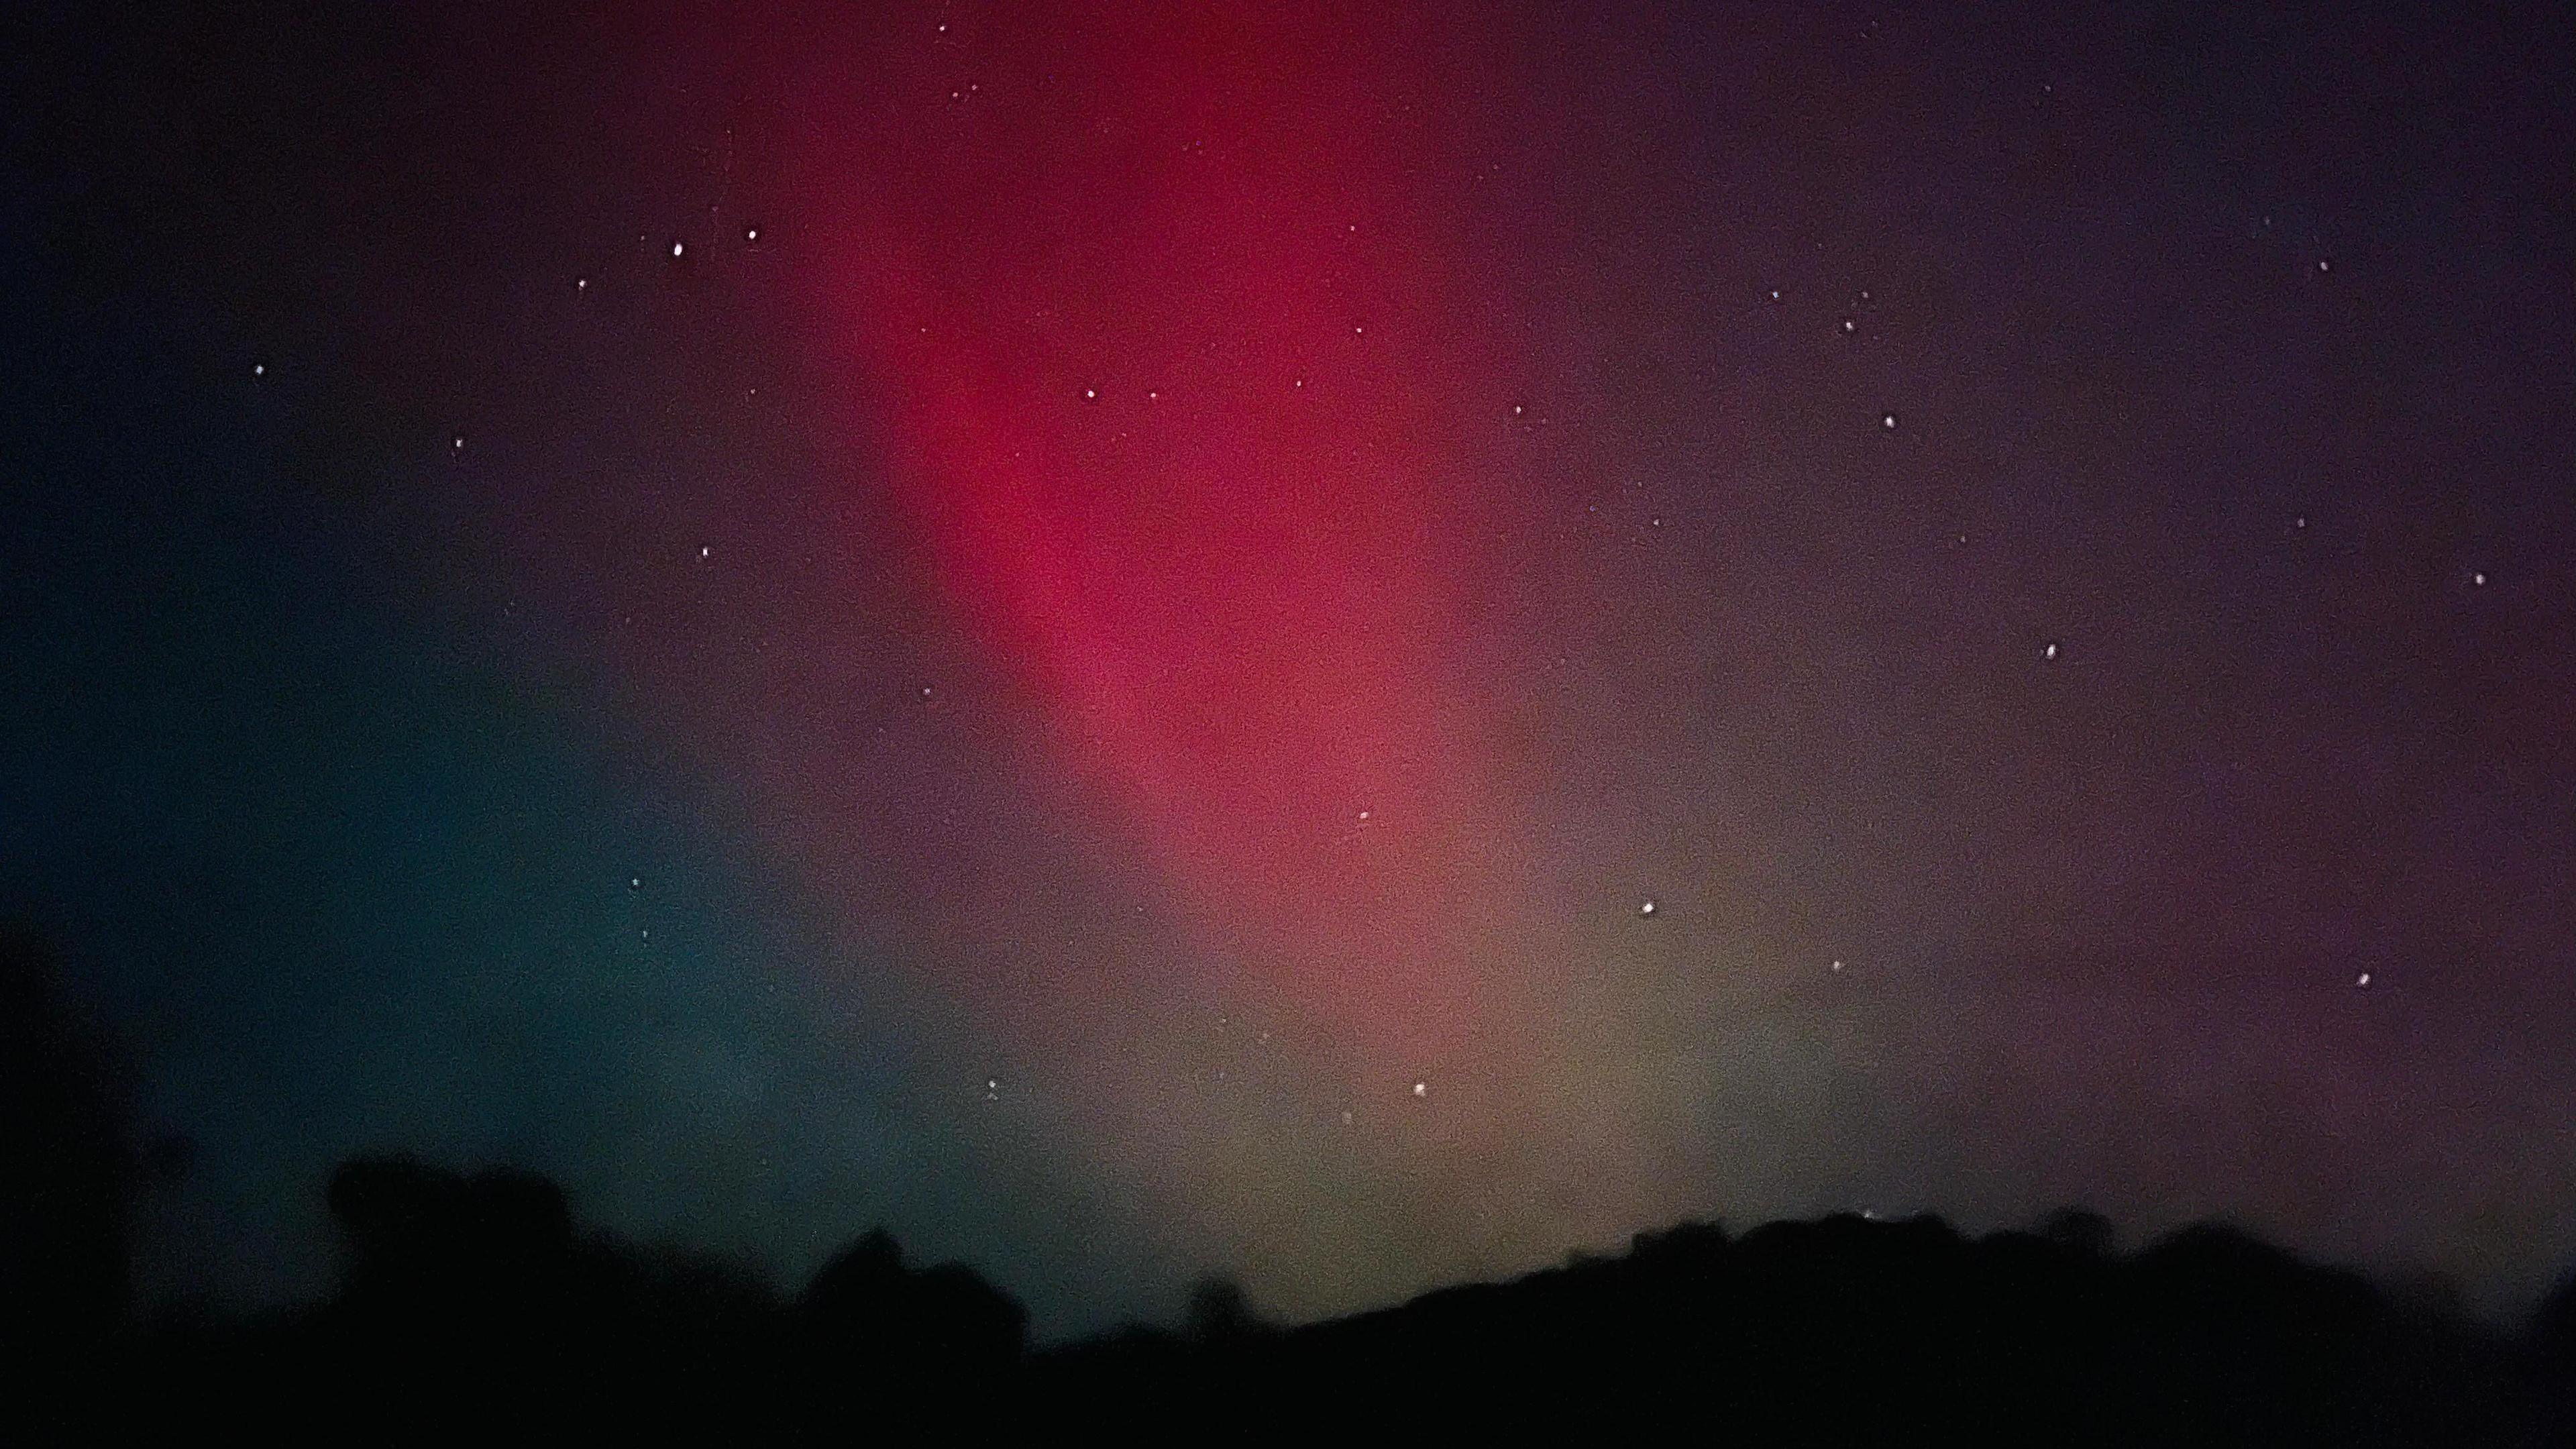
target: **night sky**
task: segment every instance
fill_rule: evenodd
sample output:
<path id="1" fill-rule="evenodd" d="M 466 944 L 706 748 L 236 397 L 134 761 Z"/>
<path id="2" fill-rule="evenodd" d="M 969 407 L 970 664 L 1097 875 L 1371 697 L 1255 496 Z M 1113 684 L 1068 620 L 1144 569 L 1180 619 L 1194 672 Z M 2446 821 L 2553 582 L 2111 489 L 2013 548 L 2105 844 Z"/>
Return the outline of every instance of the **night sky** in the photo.
<path id="1" fill-rule="evenodd" d="M 0 474 L 0 910 L 50 937 L 160 1148 L 139 1231 L 145 1292 L 257 1305 L 320 1292 L 334 1265 L 320 1184 L 358 1150 L 550 1172 L 592 1221 L 801 1275 L 870 1224 L 992 1275 L 1054 1336 L 1174 1309 L 1197 1274 L 1232 1273 L 1263 1312 L 1301 1319 L 1556 1260 L 1680 1218 L 1935 1211 L 1986 1229 L 2081 1201 L 2138 1236 L 2206 1215 L 2509 1311 L 2576 1258 L 2576 189 L 2569 22 L 2541 7 L 1832 6 L 960 4 L 205 7 L 193 19 L 41 3 L 11 23 Z"/>

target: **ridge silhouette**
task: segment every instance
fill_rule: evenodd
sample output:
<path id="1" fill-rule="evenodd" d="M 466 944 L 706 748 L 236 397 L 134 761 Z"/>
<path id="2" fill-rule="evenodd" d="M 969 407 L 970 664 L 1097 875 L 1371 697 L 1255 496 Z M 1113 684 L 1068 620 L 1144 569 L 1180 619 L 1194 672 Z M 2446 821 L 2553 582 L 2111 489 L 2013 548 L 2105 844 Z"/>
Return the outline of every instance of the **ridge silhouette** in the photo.
<path id="1" fill-rule="evenodd" d="M 1021 1305 L 968 1267 L 915 1267 L 881 1228 L 854 1240 L 789 1297 L 735 1265 L 630 1244 L 582 1226 L 556 1183 L 508 1168 L 466 1173 L 395 1156 L 351 1159 L 332 1175 L 325 1197 L 344 1249 L 338 1288 L 322 1303 L 263 1315 L 133 1314 L 125 1264 L 129 1199 L 167 1145 L 137 1151 L 99 1052 L 55 996 L 45 955 L 21 936 L 0 940 L 0 1335 L 25 1390 L 0 1402 L 0 1439 L 17 1442 L 220 1434 L 368 1442 L 573 1439 L 852 1441 L 884 1432 L 1002 1435 L 1072 1425 L 1149 1437 L 1442 1434 L 1684 1436 L 1758 1443 L 1930 1442 L 2175 1445 L 2560 1445 L 2576 1443 L 2576 1277 L 2561 1282 L 2517 1334 L 2484 1326 L 2429 1295 L 2398 1295 L 2220 1224 L 2193 1225 L 2124 1254 L 2101 1215 L 2069 1208 L 2028 1229 L 1970 1237 L 1932 1216 L 1884 1222 L 1847 1214 L 1730 1231 L 1687 1222 L 1516 1280 L 1445 1288 L 1387 1308 L 1300 1326 L 1266 1323 L 1230 1279 L 1202 1279 L 1178 1329 L 1135 1325 L 1070 1344 L 1033 1349 Z"/>

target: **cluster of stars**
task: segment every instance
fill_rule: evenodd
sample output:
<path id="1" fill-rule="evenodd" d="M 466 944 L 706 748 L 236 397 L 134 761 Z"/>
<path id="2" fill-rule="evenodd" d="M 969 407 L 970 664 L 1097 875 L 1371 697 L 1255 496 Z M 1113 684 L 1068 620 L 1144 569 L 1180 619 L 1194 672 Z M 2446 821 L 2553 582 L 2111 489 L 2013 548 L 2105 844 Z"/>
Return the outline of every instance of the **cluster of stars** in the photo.
<path id="1" fill-rule="evenodd" d="M 1836 319 L 1836 331 L 1845 338 L 1857 337 L 1859 316 L 1848 312 Z M 2062 642 L 2051 638 L 2040 645 L 2040 658 L 2051 663 L 2062 658 Z M 1638 917 L 1654 919 L 1662 910 L 1660 901 L 1646 897 L 1637 906 Z M 1901 417 L 1892 409 L 1879 414 L 1881 431 L 1898 431 Z M 983 1101 L 998 1101 L 1000 1085 L 997 1076 L 982 1081 Z M 1416 1100 L 1428 1099 L 1428 1080 L 1417 1079 L 1410 1083 L 1409 1095 Z M 669 242 L 668 256 L 675 261 L 686 258 L 686 241 L 675 238 Z M 2480 568 L 2467 574 L 2472 587 L 2488 586 L 2489 574 Z M 2354 988 L 2368 990 L 2374 975 L 2365 969 L 2354 978 Z M 762 234 L 757 226 L 742 229 L 743 242 L 758 243 Z M 1844 958 L 1831 958 L 1828 972 L 1838 976 L 1847 972 Z M 1511 417 L 1526 418 L 1528 405 L 1517 401 L 1510 405 Z M 461 432 L 451 437 L 451 452 L 462 452 L 466 439 Z M 1083 401 L 1099 402 L 1099 388 L 1083 387 Z M 2292 529 L 2306 531 L 2309 521 L 2305 514 L 2294 517 Z M 1777 304 L 1785 299 L 1782 289 L 1770 288 L 1767 301 Z M 1343 1126 L 1353 1125 L 1354 1112 L 1345 1108 L 1338 1113 Z M 2330 260 L 2319 257 L 2314 264 L 2318 274 L 2331 271 Z M 701 544 L 696 551 L 699 561 L 711 560 L 711 546 Z M 254 378 L 264 378 L 268 366 L 262 361 L 251 368 Z M 576 291 L 587 293 L 591 278 L 576 277 Z M 1352 336 L 1365 337 L 1365 322 L 1351 323 Z M 1355 813 L 1359 822 L 1370 822 L 1374 812 L 1362 808 Z M 629 877 L 629 890 L 641 891 L 641 876 Z M 932 687 L 923 684 L 918 692 L 924 701 L 932 698 Z M 1307 378 L 1293 378 L 1292 389 L 1305 390 Z M 1159 401 L 1159 389 L 1146 390 L 1147 401 Z M 1964 532 L 1955 535 L 1958 545 L 1965 547 L 1970 537 Z M 650 927 L 640 929 L 641 940 L 650 943 Z M 1864 289 L 1858 295 L 1862 304 L 1870 301 L 1871 293 Z M 1661 528 L 1663 517 L 1653 516 L 1649 526 Z M 944 37 L 950 29 L 945 22 L 936 29 Z M 1272 1037 L 1266 1030 L 1259 1035 L 1265 1045 Z M 965 92 L 951 91 L 952 98 L 963 99 Z M 1877 1216 L 1865 1210 L 1864 1217 Z"/>

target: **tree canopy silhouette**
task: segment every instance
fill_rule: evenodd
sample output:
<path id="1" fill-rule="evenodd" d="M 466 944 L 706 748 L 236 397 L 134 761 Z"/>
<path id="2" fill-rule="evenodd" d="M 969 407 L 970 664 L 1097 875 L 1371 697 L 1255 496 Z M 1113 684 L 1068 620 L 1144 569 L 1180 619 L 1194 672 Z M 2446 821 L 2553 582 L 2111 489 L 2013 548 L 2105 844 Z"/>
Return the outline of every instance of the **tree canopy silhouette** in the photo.
<path id="1" fill-rule="evenodd" d="M 131 1434 L 230 1427 L 373 1440 L 490 1436 L 847 1438 L 936 1427 L 976 1434 L 1072 1423 L 1158 1434 L 1245 1421 L 1266 1431 L 1380 1437 L 1406 1421 L 1445 1433 L 1529 1434 L 1560 1423 L 1595 1434 L 1688 1431 L 1769 1443 L 1914 1442 L 1965 1435 L 2002 1443 L 2388 1445 L 2565 1443 L 2576 1424 L 2576 1280 L 2560 1288 L 2519 1338 L 2485 1329 L 2438 1301 L 2398 1297 L 2218 1223 L 2193 1226 L 2123 1255 L 2100 1216 L 2069 1209 L 2026 1231 L 1970 1236 L 1933 1217 L 1884 1222 L 1846 1214 L 1734 1232 L 1688 1222 L 1508 1283 L 1461 1285 L 1375 1312 L 1290 1328 L 1264 1324 L 1232 1279 L 1201 1279 L 1176 1330 L 1141 1327 L 1032 1352 L 1021 1305 L 965 1266 L 916 1267 L 882 1228 L 863 1234 L 783 1299 L 743 1268 L 632 1244 L 581 1226 L 560 1187 L 523 1171 L 464 1172 L 390 1156 L 345 1162 L 326 1191 L 346 1252 L 338 1291 L 310 1309 L 253 1320 L 135 1328 L 103 1372 L 111 1392 L 54 1409 L 46 1423 Z M 91 1151 L 34 1176 L 62 1193 L 12 1198 L 15 1221 L 89 1254 L 16 1330 L 112 1328 L 118 1260 L 97 1215 L 117 1211 L 116 1160 Z M 13 1017 L 11 1077 L 51 1091 L 50 1126 L 12 1125 L 20 1148 L 108 1110 L 68 1038 Z"/>

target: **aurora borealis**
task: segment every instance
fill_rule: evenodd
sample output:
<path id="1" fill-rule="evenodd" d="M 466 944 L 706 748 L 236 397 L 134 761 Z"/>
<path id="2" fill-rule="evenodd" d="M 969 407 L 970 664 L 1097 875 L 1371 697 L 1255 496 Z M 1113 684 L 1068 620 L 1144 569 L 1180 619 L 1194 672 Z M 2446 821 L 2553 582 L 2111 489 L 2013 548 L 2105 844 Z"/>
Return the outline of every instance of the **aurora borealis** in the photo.
<path id="1" fill-rule="evenodd" d="M 1237 1274 L 1263 1311 L 1302 1319 L 1551 1260 L 1684 1217 L 1932 1209 L 1981 1226 L 2090 1202 L 2131 1232 L 2222 1213 L 2307 1249 L 2519 1303 L 2576 1254 L 2570 794 L 2573 312 L 2561 20 L 2119 9 L 1342 6 L 388 7 L 359 16 L 37 17 L 10 211 L 15 534 L 0 628 L 0 906 L 50 933 L 124 1055 L 142 1128 L 193 1145 L 145 1203 L 145 1287 L 255 1302 L 306 1292 L 329 1267 L 318 1185 L 338 1157 L 392 1147 L 554 1173 L 591 1217 L 799 1273 L 872 1222 L 989 1272 L 1056 1334 L 1171 1309 L 1198 1272 Z"/>

